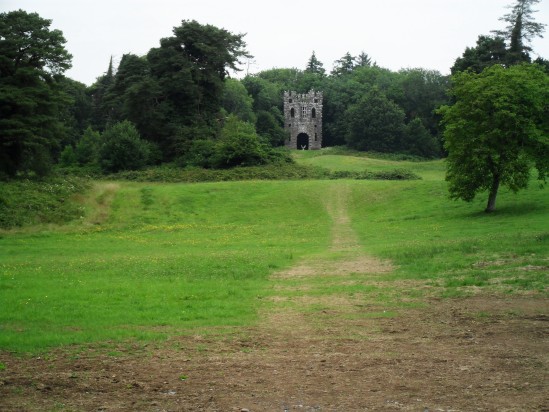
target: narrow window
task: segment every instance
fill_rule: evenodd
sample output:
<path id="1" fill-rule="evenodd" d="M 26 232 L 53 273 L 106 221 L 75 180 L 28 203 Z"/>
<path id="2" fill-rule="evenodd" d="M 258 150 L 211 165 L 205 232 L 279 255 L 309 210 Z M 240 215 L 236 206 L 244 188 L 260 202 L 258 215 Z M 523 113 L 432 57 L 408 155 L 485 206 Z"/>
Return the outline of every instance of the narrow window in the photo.
<path id="1" fill-rule="evenodd" d="M 316 118 L 316 109 L 314 108 L 312 108 L 311 115 L 312 118 Z"/>
<path id="2" fill-rule="evenodd" d="M 304 106 L 303 105 L 301 113 L 301 117 L 304 118 L 306 117 L 306 107 Z"/>
<path id="3" fill-rule="evenodd" d="M 317 141 L 317 133 L 315 133 L 315 135 L 314 140 Z"/>
<path id="4" fill-rule="evenodd" d="M 289 99 L 289 103 L 292 103 L 293 101 L 293 99 Z"/>
<path id="5" fill-rule="evenodd" d="M 295 117 L 295 112 L 294 108 L 291 108 L 290 114 L 292 119 L 293 118 Z"/>

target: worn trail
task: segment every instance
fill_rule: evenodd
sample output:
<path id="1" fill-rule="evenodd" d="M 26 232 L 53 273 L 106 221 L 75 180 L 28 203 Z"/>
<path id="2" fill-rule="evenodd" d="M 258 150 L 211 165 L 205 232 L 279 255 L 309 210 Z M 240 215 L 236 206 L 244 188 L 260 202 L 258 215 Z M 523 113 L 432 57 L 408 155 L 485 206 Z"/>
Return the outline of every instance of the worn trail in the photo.
<path id="1" fill-rule="evenodd" d="M 409 296 L 410 283 L 385 280 L 394 269 L 390 263 L 366 255 L 347 212 L 353 188 L 344 182 L 334 182 L 325 198 L 326 209 L 333 220 L 331 245 L 324 254 L 308 258 L 272 276 L 273 296 L 263 307 L 259 326 L 220 335 L 214 333 L 172 338 L 167 344 L 121 347 L 115 356 L 91 350 L 76 355 L 62 351 L 34 359 L 7 359 L 6 363 L 18 365 L 7 373 L 0 372 L 0 409 L 7 411 L 332 411 L 400 410 L 407 411 L 490 411 L 547 410 L 549 406 L 549 387 L 546 377 L 549 361 L 546 355 L 549 338 L 546 300 L 538 299 L 485 296 L 456 300 L 423 297 L 418 299 Z M 414 290 L 429 285 L 413 285 Z"/>

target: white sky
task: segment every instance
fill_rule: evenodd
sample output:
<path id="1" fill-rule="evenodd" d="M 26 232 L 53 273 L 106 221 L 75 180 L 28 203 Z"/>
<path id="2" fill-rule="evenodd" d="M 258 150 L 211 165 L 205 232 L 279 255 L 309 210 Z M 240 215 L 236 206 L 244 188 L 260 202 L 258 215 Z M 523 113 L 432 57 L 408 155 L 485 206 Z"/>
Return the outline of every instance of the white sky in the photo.
<path id="1" fill-rule="evenodd" d="M 174 26 L 179 26 L 182 20 L 196 20 L 202 24 L 210 24 L 237 33 L 246 33 L 247 50 L 255 57 L 249 62 L 249 73 L 274 68 L 304 68 L 313 50 L 326 69 L 331 70 L 334 61 L 348 52 L 356 56 L 363 50 L 379 65 L 393 70 L 421 67 L 447 74 L 455 59 L 461 55 L 467 46 L 474 46 L 479 35 L 504 27 L 498 19 L 509 11 L 504 7 L 516 0 L 338 0 L 334 1 L 284 0 L 265 2 L 250 0 L 215 1 L 207 0 L 0 0 L 0 12 L 22 9 L 28 12 L 37 12 L 41 17 L 54 20 L 51 27 L 62 30 L 67 41 L 66 47 L 73 56 L 73 67 L 66 74 L 70 77 L 89 85 L 105 72 L 111 55 L 117 63 L 124 53 L 146 54 L 150 48 L 158 46 L 160 38 L 170 36 Z M 549 60 L 549 31 L 544 39 L 536 39 L 533 44 L 534 52 Z M 549 25 L 549 0 L 543 0 L 534 8 L 540 11 L 535 16 L 536 21 Z"/>

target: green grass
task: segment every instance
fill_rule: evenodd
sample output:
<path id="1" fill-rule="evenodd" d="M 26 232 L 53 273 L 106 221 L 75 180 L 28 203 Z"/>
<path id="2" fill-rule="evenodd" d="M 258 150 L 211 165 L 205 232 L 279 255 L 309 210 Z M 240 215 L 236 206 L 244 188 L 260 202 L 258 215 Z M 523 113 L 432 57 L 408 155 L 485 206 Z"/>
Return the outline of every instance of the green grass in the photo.
<path id="1" fill-rule="evenodd" d="M 257 181 L 190 184 L 98 182 L 79 203 L 71 205 L 87 216 L 60 226 L 35 226 L 0 232 L 0 349 L 34 353 L 69 344 L 160 339 L 200 331 L 222 331 L 257 323 L 259 310 L 270 307 L 265 298 L 274 295 L 297 297 L 361 296 L 365 304 L 373 304 L 371 317 L 393 316 L 400 310 L 421 306 L 424 290 L 394 291 L 398 280 L 415 280 L 431 287 L 441 296 L 458 297 L 485 290 L 489 293 L 526 293 L 546 297 L 549 268 L 549 190 L 534 185 L 516 195 L 501 190 L 496 214 L 483 214 L 485 196 L 481 196 L 471 204 L 448 200 L 441 162 L 401 162 L 352 156 L 307 154 L 298 161 L 323 161 L 332 170 L 354 170 L 367 164 L 373 170 L 392 170 L 404 167 L 424 176 L 422 181 L 367 181 L 345 180 Z M 348 275 L 343 282 L 336 276 L 280 281 L 285 290 L 275 290 L 269 274 L 297 263 L 301 257 L 329 256 L 331 221 L 324 204 L 332 186 L 347 184 L 351 190 L 350 215 L 365 252 L 394 262 L 395 272 L 376 277 L 373 283 L 362 274 Z"/>
<path id="2" fill-rule="evenodd" d="M 456 293 L 455 289 L 472 286 L 493 288 L 494 290 L 512 293 L 518 290 L 528 290 L 546 293 L 549 275 L 549 191 L 532 184 L 530 188 L 517 194 L 501 191 L 496 214 L 483 213 L 485 196 L 479 196 L 472 204 L 448 200 L 444 182 L 393 182 L 389 185 L 376 182 L 356 182 L 353 205 L 353 222 L 367 250 L 377 256 L 391 260 L 400 268 L 386 280 L 403 279 L 423 279 L 445 288 L 444 293 Z"/>
<path id="3" fill-rule="evenodd" d="M 257 307 L 268 290 L 267 275 L 277 268 L 292 264 L 299 256 L 321 251 L 328 243 L 329 227 L 321 201 L 323 182 L 308 182 L 306 191 L 300 182 L 247 182 L 192 185 L 159 185 L 123 184 L 112 204 L 112 211 L 107 223 L 93 226 L 77 225 L 62 230 L 9 232 L 0 239 L 0 348 L 16 351 L 34 351 L 65 344 L 124 339 L 154 339 L 187 332 L 193 328 L 219 328 L 249 324 L 256 319 Z"/>
<path id="4" fill-rule="evenodd" d="M 361 157 L 338 154 L 331 154 L 330 149 L 324 149 L 320 151 L 298 151 L 293 155 L 298 164 L 321 167 L 333 171 L 341 171 L 346 170 L 356 172 L 367 170 L 373 172 L 388 172 L 397 169 L 403 169 L 408 170 L 418 175 L 424 180 L 439 180 L 443 179 L 444 171 L 444 165 L 443 160 L 415 161 L 403 161 L 391 160 L 368 157 Z"/>

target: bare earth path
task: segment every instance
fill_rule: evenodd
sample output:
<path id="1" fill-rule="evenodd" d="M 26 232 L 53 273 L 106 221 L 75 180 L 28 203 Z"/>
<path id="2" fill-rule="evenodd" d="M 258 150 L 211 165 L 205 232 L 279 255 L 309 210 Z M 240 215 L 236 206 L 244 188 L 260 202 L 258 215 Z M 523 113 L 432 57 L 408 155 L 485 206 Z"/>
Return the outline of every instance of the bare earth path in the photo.
<path id="1" fill-rule="evenodd" d="M 549 411 L 547 305 L 545 300 L 520 297 L 481 296 L 460 300 L 415 299 L 409 293 L 410 288 L 428 288 L 420 283 L 383 282 L 394 269 L 390 262 L 380 261 L 364 254 L 346 211 L 350 188 L 338 183 L 326 197 L 326 207 L 333 220 L 332 244 L 329 251 L 271 276 L 276 295 L 265 305 L 260 326 L 231 334 L 177 338 L 165 345 L 138 347 L 120 347 L 121 355 L 111 356 L 93 348 L 76 356 L 61 352 L 39 359 L 9 359 L 10 369 L 0 376 L 0 411 L 38 410 L 133 411 L 356 411 L 375 410 L 446 411 Z"/>

